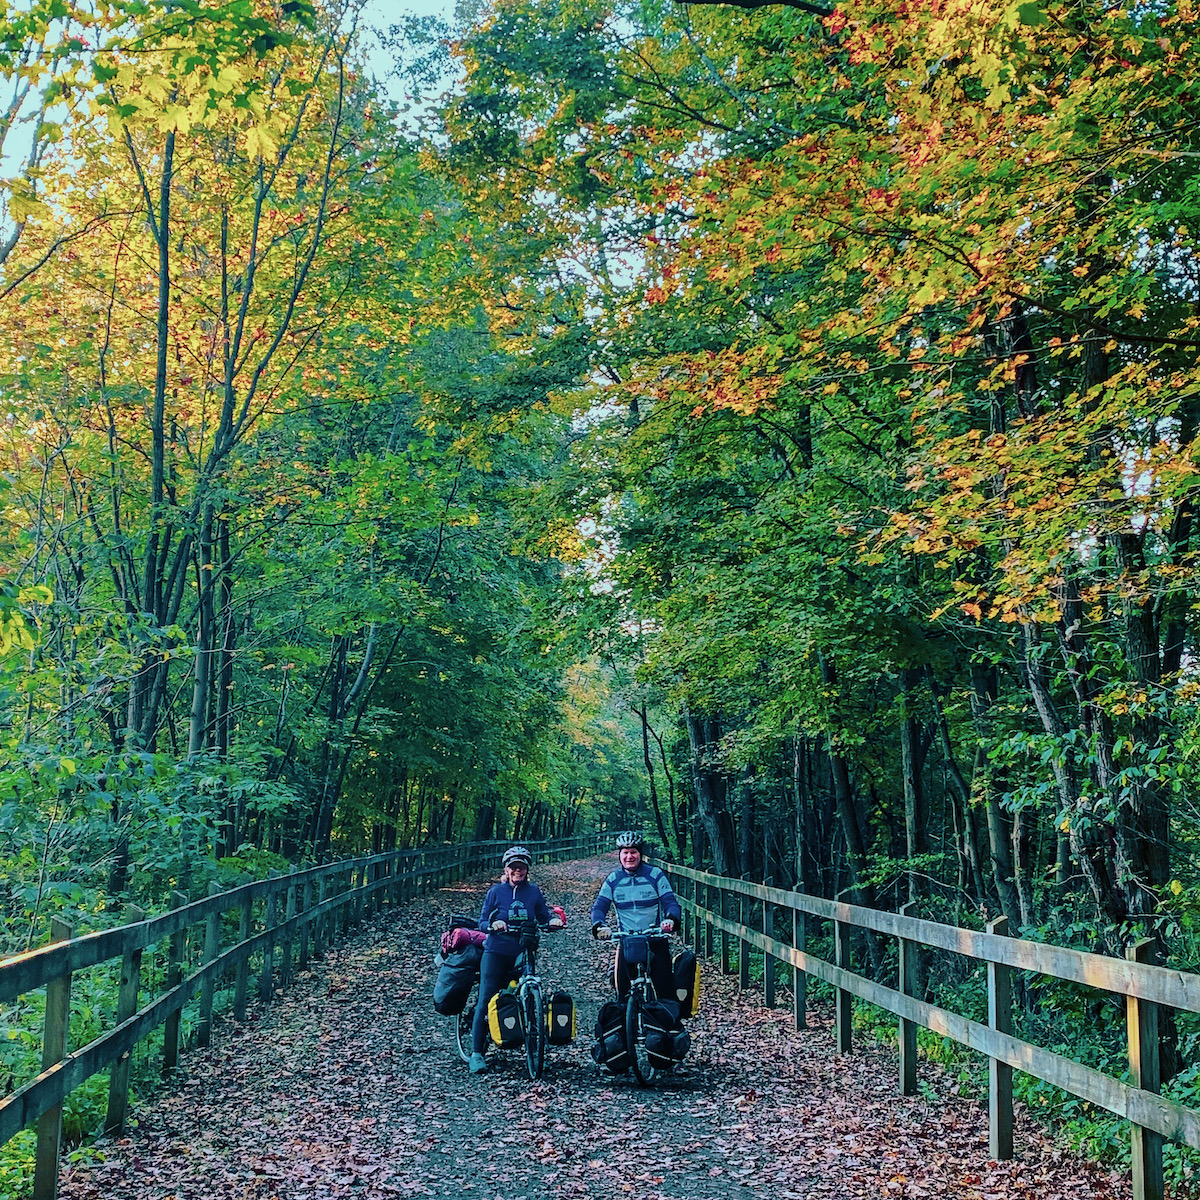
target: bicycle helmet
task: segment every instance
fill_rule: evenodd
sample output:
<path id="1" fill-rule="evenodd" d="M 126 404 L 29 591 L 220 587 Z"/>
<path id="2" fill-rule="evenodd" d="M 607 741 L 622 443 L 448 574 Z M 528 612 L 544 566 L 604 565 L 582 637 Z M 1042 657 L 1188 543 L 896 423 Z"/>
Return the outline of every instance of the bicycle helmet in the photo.
<path id="1" fill-rule="evenodd" d="M 616 847 L 618 850 L 628 848 L 636 849 L 639 853 L 644 853 L 645 847 L 644 842 L 641 835 L 634 831 L 625 831 L 618 834 L 616 840 Z"/>
<path id="2" fill-rule="evenodd" d="M 502 859 L 502 867 L 506 869 L 513 863 L 523 864 L 527 869 L 531 866 L 532 859 L 530 851 L 526 847 L 519 845 L 514 845 L 504 852 Z"/>

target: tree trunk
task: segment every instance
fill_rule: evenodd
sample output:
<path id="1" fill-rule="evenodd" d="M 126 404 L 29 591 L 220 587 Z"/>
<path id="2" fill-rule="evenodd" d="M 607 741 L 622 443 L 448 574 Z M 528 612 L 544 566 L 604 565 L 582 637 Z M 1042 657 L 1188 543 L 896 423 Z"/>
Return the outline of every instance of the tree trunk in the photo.
<path id="1" fill-rule="evenodd" d="M 740 799 L 739 846 L 739 858 L 743 877 L 753 877 L 755 870 L 755 819 L 754 768 L 747 765 L 743 770 L 739 785 Z"/>
<path id="2" fill-rule="evenodd" d="M 910 864 L 908 871 L 908 900 L 917 901 L 927 890 L 924 883 L 924 866 L 915 861 L 928 853 L 927 827 L 928 823 L 922 777 L 927 743 L 919 731 L 915 713 L 917 689 L 921 673 L 915 668 L 905 668 L 902 673 L 901 765 L 904 799 L 906 851 Z"/>
<path id="3" fill-rule="evenodd" d="M 716 873 L 737 877 L 740 870 L 732 818 L 727 808 L 727 789 L 726 778 L 715 761 L 721 735 L 719 718 L 696 717 L 689 710 L 685 712 L 691 750 L 691 762 L 696 802 L 696 815 L 711 848 Z"/>
<path id="4" fill-rule="evenodd" d="M 971 709 L 978 739 L 973 774 L 973 787 L 982 800 L 986 817 L 989 853 L 993 878 L 1002 914 L 1007 917 L 1013 930 L 1021 929 L 1021 909 L 1013 876 L 1010 833 L 1005 815 L 1000 806 L 988 756 L 992 734 L 991 709 L 998 694 L 998 682 L 995 666 L 972 664 Z"/>
<path id="5" fill-rule="evenodd" d="M 642 738 L 643 760 L 646 769 L 651 803 L 663 849 L 668 849 L 671 844 L 668 838 L 662 814 L 656 785 L 655 772 L 649 746 L 649 726 L 646 704 L 639 709 L 635 709 L 640 717 Z M 675 854 L 679 853 L 678 846 Z"/>

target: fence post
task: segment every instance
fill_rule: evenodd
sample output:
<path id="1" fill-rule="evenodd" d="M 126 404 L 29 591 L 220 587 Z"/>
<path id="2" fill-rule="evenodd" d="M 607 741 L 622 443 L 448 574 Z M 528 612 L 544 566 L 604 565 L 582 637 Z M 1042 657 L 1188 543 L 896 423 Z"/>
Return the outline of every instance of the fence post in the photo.
<path id="1" fill-rule="evenodd" d="M 293 957 L 292 948 L 293 932 L 287 931 L 283 937 L 282 958 L 280 976 L 281 987 L 287 987 L 292 979 L 292 961 Z M 285 922 L 290 920 L 296 916 L 297 906 L 297 888 L 293 881 L 287 886 L 285 909 Z"/>
<path id="2" fill-rule="evenodd" d="M 249 953 L 240 958 L 236 966 L 235 980 L 234 1012 L 237 1020 L 244 1020 L 246 1015 L 249 980 Z M 239 944 L 245 943 L 251 936 L 253 921 L 253 900 L 248 892 L 240 908 L 238 938 Z"/>
<path id="3" fill-rule="evenodd" d="M 69 1034 L 71 971 L 47 982 L 46 989 L 42 1066 L 44 1072 L 67 1056 Z M 61 1123 L 62 1107 L 61 1103 L 47 1110 L 38 1120 L 33 1195 L 34 1200 L 54 1200 L 57 1193 L 58 1172 L 61 1150 Z M 51 919 L 51 944 L 69 940 L 72 935 L 72 927 L 58 916 Z"/>
<path id="4" fill-rule="evenodd" d="M 208 1047 L 211 1037 L 213 1011 L 216 982 L 215 974 L 210 973 L 203 981 L 201 989 L 200 1011 L 196 1043 L 198 1047 Z M 220 946 L 220 912 L 212 912 L 206 920 L 203 964 L 207 965 L 218 957 Z M 216 885 L 210 886 L 210 894 Z"/>
<path id="5" fill-rule="evenodd" d="M 776 961 L 773 955 L 768 951 L 764 949 L 764 1003 L 767 1008 L 774 1008 L 776 1001 L 776 980 L 775 975 Z M 773 909 L 768 901 L 764 900 L 762 906 L 762 930 L 765 936 L 774 939 Z"/>
<path id="6" fill-rule="evenodd" d="M 267 934 L 264 944 L 263 963 L 259 981 L 259 995 L 262 1002 L 269 1002 L 273 994 L 274 970 L 275 929 L 277 918 L 277 889 L 272 888 L 267 895 L 265 905 L 264 930 Z M 276 874 L 273 869 L 268 879 L 276 878 Z"/>
<path id="7" fill-rule="evenodd" d="M 330 942 L 334 942 L 340 925 L 342 938 L 349 936 L 350 924 L 354 916 L 354 899 L 350 893 L 354 888 L 354 869 L 349 867 L 337 872 L 337 889 L 342 897 L 341 903 L 336 909 L 337 918 L 334 923 L 334 931 L 335 937 L 330 937 Z"/>
<path id="8" fill-rule="evenodd" d="M 310 938 L 311 934 L 310 930 L 311 922 L 307 915 L 312 906 L 312 879 L 306 878 L 302 886 L 302 891 L 300 895 L 300 911 L 304 916 L 299 928 L 299 944 L 297 966 L 297 971 L 302 971 L 307 968 L 309 961 Z"/>
<path id="9" fill-rule="evenodd" d="M 124 1127 L 128 1102 L 130 1066 L 133 1051 L 132 1047 L 113 1061 L 110 1072 L 108 1104 L 104 1128 L 105 1133 L 120 1132 Z M 121 975 L 115 1021 L 118 1026 L 137 1013 L 140 973 L 143 950 L 130 948 L 122 956 Z M 141 923 L 145 918 L 145 913 L 139 907 L 129 905 L 126 912 L 133 919 L 126 924 Z"/>
<path id="10" fill-rule="evenodd" d="M 729 932 L 722 927 L 721 934 L 721 969 L 722 975 L 731 975 L 731 967 L 730 946 L 731 938 Z M 723 920 L 728 918 L 728 894 L 723 884 L 718 885 L 719 892 L 720 914 Z"/>
<path id="11" fill-rule="evenodd" d="M 164 1024 L 164 1036 L 162 1073 L 166 1077 L 178 1067 L 182 1005 L 166 1017 Z M 183 975 L 182 964 L 185 950 L 187 930 L 182 928 L 171 935 L 169 941 L 169 953 L 166 977 L 166 987 L 168 991 L 180 985 Z M 184 906 L 189 902 L 186 894 L 177 891 L 170 894 L 170 902 L 174 910 Z"/>
<path id="12" fill-rule="evenodd" d="M 900 1016 L 898 1033 L 900 1085 L 901 1094 L 908 1096 L 915 1095 L 917 1091 L 917 1024 L 910 1020 Z M 898 974 L 898 987 L 901 992 L 909 996 L 914 995 L 917 976 L 917 963 L 918 945 L 911 940 L 901 937 L 899 941 Z M 915 901 L 909 901 L 900 907 L 899 914 L 904 917 L 913 916 L 917 906 Z"/>
<path id="13" fill-rule="evenodd" d="M 807 1021 L 806 1005 L 807 975 L 800 967 L 793 967 L 793 1002 L 794 1024 L 797 1031 L 806 1027 Z M 797 950 L 805 951 L 807 947 L 807 927 L 806 914 L 798 909 L 792 909 L 792 937 L 793 945 Z"/>
<path id="14" fill-rule="evenodd" d="M 743 938 L 739 938 L 739 989 L 748 990 L 750 983 L 750 944 Z M 747 924 L 746 919 L 746 897 L 738 892 L 738 924 L 743 927 Z"/>
<path id="15" fill-rule="evenodd" d="M 322 958 L 324 951 L 324 937 L 326 926 L 326 914 L 320 912 L 313 922 L 313 958 Z M 323 874 L 318 881 L 317 892 L 317 906 L 321 906 L 326 901 L 327 883 L 327 877 Z"/>
<path id="16" fill-rule="evenodd" d="M 711 919 L 712 909 L 712 899 L 713 891 L 711 883 L 706 883 L 704 887 L 705 905 L 707 912 L 704 929 L 704 958 L 711 961 L 714 955 L 714 927 Z"/>
<path id="17" fill-rule="evenodd" d="M 1134 996 L 1126 996 L 1126 1007 L 1129 1063 L 1134 1086 L 1158 1094 L 1161 1086 L 1160 1067 L 1158 1005 Z M 1131 1128 L 1131 1160 L 1134 1200 L 1162 1200 L 1164 1193 L 1161 1133 L 1134 1124 Z M 1135 962 L 1151 962 L 1153 958 L 1153 939 L 1143 939 L 1126 949 L 1126 959 Z"/>
<path id="18" fill-rule="evenodd" d="M 836 991 L 836 1025 L 838 1049 L 839 1054 L 849 1054 L 852 1050 L 851 1012 L 851 992 L 839 987 Z M 850 924 L 840 921 L 834 921 L 835 965 L 845 970 L 850 970 L 851 963 L 850 942 L 852 930 Z"/>
<path id="19" fill-rule="evenodd" d="M 1010 1065 L 995 1058 L 989 1058 L 989 1155 L 993 1161 L 1007 1161 L 1013 1157 L 1012 1069 Z M 989 961 L 987 967 L 989 1027 L 1007 1034 L 1012 1032 L 1011 992 L 1011 969 L 1006 965 Z M 1002 916 L 988 923 L 986 932 L 1000 936 L 1008 936 L 1008 920 Z"/>

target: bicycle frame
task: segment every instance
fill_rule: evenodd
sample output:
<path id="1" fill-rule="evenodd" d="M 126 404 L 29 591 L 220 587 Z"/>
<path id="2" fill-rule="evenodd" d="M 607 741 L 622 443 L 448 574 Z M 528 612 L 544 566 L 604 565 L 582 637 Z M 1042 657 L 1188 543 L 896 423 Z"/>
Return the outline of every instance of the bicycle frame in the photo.
<path id="1" fill-rule="evenodd" d="M 523 960 L 518 983 L 518 997 L 522 1019 L 525 1029 L 525 1055 L 527 1071 L 531 1080 L 539 1080 L 543 1071 L 547 1036 L 546 1027 L 545 1005 L 540 976 L 536 973 L 537 937 L 523 930 L 522 941 Z"/>
<path id="2" fill-rule="evenodd" d="M 540 926 L 531 920 L 523 923 L 523 928 L 505 931 L 521 940 L 521 953 L 516 962 L 516 972 L 508 985 L 516 988 L 525 1036 L 525 1059 L 530 1080 L 539 1080 L 543 1072 L 547 1037 L 545 1000 L 543 995 L 541 978 L 536 969 L 536 958 L 539 947 L 539 934 L 549 930 L 551 926 Z M 469 1062 L 471 1050 L 471 1029 L 476 1005 L 468 1005 L 458 1019 L 456 1033 L 459 1056 Z"/>
<path id="3" fill-rule="evenodd" d="M 655 1077 L 656 1069 L 651 1063 L 646 1049 L 642 1014 L 646 1003 L 657 998 L 649 972 L 649 945 L 646 954 L 631 965 L 626 959 L 626 965 L 630 967 L 630 991 L 626 1000 L 625 1027 L 626 1046 L 635 1078 L 641 1087 L 649 1085 Z M 611 937 L 619 944 L 630 938 L 650 939 L 667 937 L 660 925 L 643 931 L 614 930 Z"/>

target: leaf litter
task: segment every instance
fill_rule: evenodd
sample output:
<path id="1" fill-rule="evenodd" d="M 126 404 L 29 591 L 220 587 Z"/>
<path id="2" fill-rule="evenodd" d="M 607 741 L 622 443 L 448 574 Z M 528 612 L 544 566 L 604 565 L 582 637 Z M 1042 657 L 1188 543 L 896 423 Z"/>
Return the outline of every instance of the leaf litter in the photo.
<path id="1" fill-rule="evenodd" d="M 701 1013 L 689 1023 L 694 1047 L 683 1065 L 648 1089 L 601 1073 L 589 1057 L 596 1011 L 611 989 L 611 949 L 591 940 L 588 910 L 609 859 L 538 867 L 534 880 L 570 914 L 566 931 L 544 936 L 538 966 L 548 992 L 562 986 L 576 998 L 578 1037 L 571 1047 L 548 1047 L 544 1079 L 530 1083 L 519 1052 L 489 1051 L 489 1071 L 473 1078 L 456 1054 L 452 1021 L 433 1012 L 434 953 L 450 911 L 475 913 L 490 878 L 460 883 L 385 912 L 305 972 L 272 1005 L 252 1007 L 246 1021 L 219 1024 L 211 1048 L 188 1055 L 172 1087 L 136 1113 L 125 1136 L 98 1141 L 99 1159 L 64 1167 L 58 1194 L 65 1200 L 388 1200 L 395 1197 L 462 1196 L 472 1200 L 590 1200 L 598 1195 L 656 1200 L 821 1200 L 946 1197 L 956 1200 L 1127 1200 L 1128 1179 L 1055 1148 L 1041 1129 L 1018 1116 L 1016 1160 L 989 1162 L 985 1105 L 956 1096 L 935 1065 L 920 1064 L 938 1097 L 898 1095 L 895 1051 L 868 1043 L 844 1058 L 835 1053 L 831 1014 L 809 1010 L 809 1029 L 794 1031 L 786 998 L 774 1011 L 704 962 Z"/>

